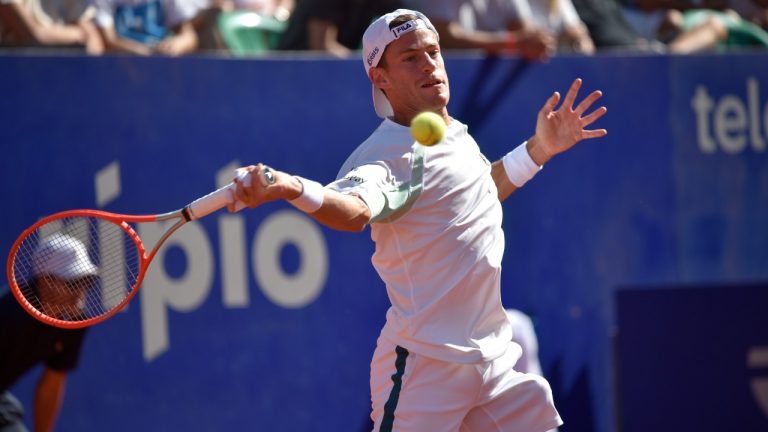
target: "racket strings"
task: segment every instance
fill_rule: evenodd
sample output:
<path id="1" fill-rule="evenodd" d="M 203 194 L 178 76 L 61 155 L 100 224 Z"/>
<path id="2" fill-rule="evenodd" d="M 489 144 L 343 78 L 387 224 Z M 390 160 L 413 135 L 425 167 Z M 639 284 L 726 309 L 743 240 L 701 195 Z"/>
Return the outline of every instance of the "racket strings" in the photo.
<path id="1" fill-rule="evenodd" d="M 140 273 L 141 251 L 131 235 L 121 226 L 109 221 L 89 216 L 74 216 L 52 221 L 40 226 L 29 234 L 20 244 L 15 253 L 13 264 L 13 281 L 29 304 L 36 313 L 53 319 L 71 322 L 83 321 L 105 315 L 120 305 L 133 291 Z"/>

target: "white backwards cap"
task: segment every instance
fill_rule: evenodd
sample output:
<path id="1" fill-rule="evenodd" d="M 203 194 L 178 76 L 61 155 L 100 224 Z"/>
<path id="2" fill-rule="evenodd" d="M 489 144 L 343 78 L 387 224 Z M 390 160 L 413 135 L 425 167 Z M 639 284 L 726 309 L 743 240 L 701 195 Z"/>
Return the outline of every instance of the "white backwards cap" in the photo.
<path id="1" fill-rule="evenodd" d="M 33 271 L 36 276 L 50 275 L 67 280 L 72 280 L 87 276 L 94 276 L 98 274 L 98 269 L 89 256 L 85 245 L 74 237 L 57 233 L 42 240 L 35 251 L 33 257 Z"/>
<path id="2" fill-rule="evenodd" d="M 387 45 L 396 40 L 402 35 L 420 28 L 433 30 L 439 41 L 439 36 L 435 28 L 426 16 L 420 12 L 407 9 L 398 9 L 378 18 L 369 25 L 363 36 L 363 60 L 367 77 L 371 67 L 377 66 Z M 388 100 L 380 88 L 372 85 L 372 91 L 375 110 L 378 116 L 382 118 L 392 117 L 394 113 Z M 418 18 L 406 22 L 392 29 L 389 28 L 391 21 L 403 15 L 413 15 Z"/>

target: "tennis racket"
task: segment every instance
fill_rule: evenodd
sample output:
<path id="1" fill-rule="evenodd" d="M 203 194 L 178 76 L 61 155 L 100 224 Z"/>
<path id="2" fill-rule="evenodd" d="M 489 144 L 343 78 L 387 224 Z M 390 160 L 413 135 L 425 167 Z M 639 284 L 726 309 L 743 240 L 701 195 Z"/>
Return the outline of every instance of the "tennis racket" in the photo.
<path id="1" fill-rule="evenodd" d="M 12 293 L 24 309 L 35 318 L 52 326 L 70 329 L 87 327 L 109 319 L 125 306 L 136 294 L 153 259 L 166 240 L 187 222 L 197 220 L 232 203 L 237 211 L 245 206 L 234 198 L 235 183 L 233 182 L 192 202 L 179 210 L 155 215 L 127 215 L 87 209 L 64 211 L 43 218 L 24 231 L 13 244 L 7 262 L 7 275 Z M 149 253 L 134 227 L 144 223 L 162 223 L 166 229 Z M 260 173 L 264 184 L 275 183 L 274 173 L 265 166 Z M 237 176 L 247 187 L 250 183 L 250 176 L 244 169 L 236 170 Z"/>

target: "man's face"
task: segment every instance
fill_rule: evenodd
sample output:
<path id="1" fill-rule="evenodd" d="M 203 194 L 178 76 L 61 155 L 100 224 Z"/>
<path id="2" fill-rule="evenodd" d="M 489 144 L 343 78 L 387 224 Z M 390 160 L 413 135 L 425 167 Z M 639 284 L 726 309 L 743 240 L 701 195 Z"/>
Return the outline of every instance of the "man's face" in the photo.
<path id="1" fill-rule="evenodd" d="M 38 279 L 38 287 L 40 299 L 44 311 L 47 315 L 59 318 L 74 317 L 80 314 L 83 306 L 83 302 L 87 291 L 92 282 L 86 278 L 71 281 L 49 276 Z"/>
<path id="2" fill-rule="evenodd" d="M 447 75 L 437 38 L 434 32 L 428 29 L 418 29 L 402 36 L 388 45 L 383 55 L 383 65 L 372 69 L 371 77 L 375 85 L 383 89 L 394 110 L 396 119 L 400 116 L 406 116 L 408 120 L 418 113 L 424 111 L 442 112 L 449 100 L 449 88 Z"/>

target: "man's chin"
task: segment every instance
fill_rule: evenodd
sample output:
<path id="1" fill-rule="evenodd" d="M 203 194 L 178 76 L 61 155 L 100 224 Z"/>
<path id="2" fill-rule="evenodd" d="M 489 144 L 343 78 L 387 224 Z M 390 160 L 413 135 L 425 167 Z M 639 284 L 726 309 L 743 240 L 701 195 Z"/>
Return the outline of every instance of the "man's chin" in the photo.
<path id="1" fill-rule="evenodd" d="M 447 91 L 443 93 L 434 93 L 430 95 L 426 100 L 429 102 L 428 105 L 434 108 L 443 108 L 448 105 L 449 99 L 449 94 Z"/>

